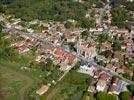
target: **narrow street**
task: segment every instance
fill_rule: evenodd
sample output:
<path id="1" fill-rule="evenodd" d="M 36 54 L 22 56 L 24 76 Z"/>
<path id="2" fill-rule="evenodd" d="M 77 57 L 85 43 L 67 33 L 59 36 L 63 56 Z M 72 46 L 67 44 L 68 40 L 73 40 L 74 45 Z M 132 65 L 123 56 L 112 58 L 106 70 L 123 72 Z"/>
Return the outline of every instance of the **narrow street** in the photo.
<path id="1" fill-rule="evenodd" d="M 44 44 L 48 44 L 53 46 L 53 47 L 62 49 L 64 51 L 71 53 L 73 53 L 73 51 L 70 51 L 66 46 L 62 45 L 63 46 L 57 45 L 55 44 L 50 41 L 45 39 L 41 39 L 36 33 L 27 33 L 12 27 L 11 28 L 7 28 L 6 26 L 4 27 L 6 31 L 7 29 L 9 32 L 9 30 L 14 33 L 17 34 L 22 34 L 28 36 L 30 38 L 36 39 L 40 42 Z M 116 72 L 110 71 L 103 67 L 97 64 L 93 61 L 88 59 L 86 59 L 82 56 L 76 53 L 75 56 L 79 59 L 84 61 L 85 62 L 90 63 L 88 64 L 95 66 L 93 67 L 97 67 L 109 74 L 113 75 L 112 76 L 116 75 L 120 77 L 121 79 L 130 84 L 134 84 L 134 82 L 127 79 L 123 77 Z M 67 73 L 65 75 L 69 72 L 68 70 Z"/>

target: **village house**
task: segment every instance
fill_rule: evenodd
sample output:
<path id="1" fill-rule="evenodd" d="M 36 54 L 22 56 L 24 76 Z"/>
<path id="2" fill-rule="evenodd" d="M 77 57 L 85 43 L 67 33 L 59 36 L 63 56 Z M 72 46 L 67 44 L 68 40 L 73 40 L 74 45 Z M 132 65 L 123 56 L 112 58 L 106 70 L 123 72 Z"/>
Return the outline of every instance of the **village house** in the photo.
<path id="1" fill-rule="evenodd" d="M 70 53 L 69 52 L 66 56 L 69 63 L 70 64 L 77 62 L 77 58 L 74 54 Z"/>
<path id="2" fill-rule="evenodd" d="M 97 62 L 104 60 L 106 60 L 106 58 L 102 55 L 97 55 L 95 58 Z"/>
<path id="3" fill-rule="evenodd" d="M 64 71 L 68 69 L 71 65 L 77 62 L 77 59 L 75 55 L 70 53 L 65 52 L 61 49 L 60 48 L 56 48 L 55 47 L 54 52 L 55 60 L 54 58 L 53 62 L 56 66 L 57 64 L 60 65 L 60 69 Z"/>
<path id="4" fill-rule="evenodd" d="M 67 42 L 75 42 L 76 38 L 76 36 L 68 36 L 67 38 Z"/>
<path id="5" fill-rule="evenodd" d="M 64 51 L 63 50 L 59 48 L 55 48 L 54 51 L 55 56 L 59 57 L 64 55 Z"/>
<path id="6" fill-rule="evenodd" d="M 24 45 L 20 45 L 18 48 L 20 54 L 27 52 L 30 50 L 27 46 L 28 45 L 22 44 Z"/>
<path id="7" fill-rule="evenodd" d="M 23 37 L 24 39 L 26 39 L 26 40 L 30 40 L 30 38 L 28 36 L 25 35 L 21 35 L 21 37 Z M 31 39 L 32 40 L 32 39 Z"/>
<path id="8" fill-rule="evenodd" d="M 107 85 L 109 80 L 110 80 L 110 75 L 109 77 L 106 73 L 102 73 L 99 77 L 98 81 L 96 85 L 96 89 L 98 92 L 101 91 L 107 91 L 107 87 L 108 89 Z"/>
<path id="9" fill-rule="evenodd" d="M 98 34 L 102 33 L 103 29 L 104 28 L 90 28 L 91 29 L 88 31 L 93 32 L 97 34 Z"/>
<path id="10" fill-rule="evenodd" d="M 77 60 L 76 56 L 70 53 L 69 53 L 65 54 L 65 56 L 62 56 L 58 59 L 60 60 L 60 64 L 58 65 L 60 65 L 60 69 L 64 71 L 71 67 L 72 65 L 73 64 L 77 62 Z"/>
<path id="11" fill-rule="evenodd" d="M 112 82 L 112 83 L 109 88 L 108 91 L 108 93 L 113 94 L 119 95 L 120 93 L 124 91 L 128 91 L 128 88 L 127 90 L 128 83 L 124 81 L 117 77 L 115 77 Z"/>
<path id="12" fill-rule="evenodd" d="M 113 57 L 111 61 L 119 62 L 119 61 L 121 57 L 121 53 L 117 51 L 116 50 L 113 54 Z"/>
<path id="13" fill-rule="evenodd" d="M 95 86 L 91 85 L 93 86 L 89 86 L 87 91 L 90 92 L 91 92 L 95 93 L 96 91 L 96 90 Z"/>
<path id="14" fill-rule="evenodd" d="M 5 19 L 3 15 L 1 13 L 0 17 L 0 21 L 4 21 Z"/>
<path id="15" fill-rule="evenodd" d="M 127 68 L 123 65 L 122 65 L 114 71 L 116 71 L 116 72 L 120 74 L 124 74 L 126 69 Z"/>
<path id="16" fill-rule="evenodd" d="M 47 44 L 42 44 L 41 47 L 43 49 L 47 52 L 51 52 L 49 53 L 53 52 L 54 49 L 51 45 Z"/>
<path id="17" fill-rule="evenodd" d="M 31 28 L 30 28 L 26 30 L 28 31 L 26 32 L 32 33 L 35 31 Z"/>
<path id="18" fill-rule="evenodd" d="M 107 64 L 106 67 L 108 69 L 114 71 L 116 70 L 116 66 L 115 66 L 112 64 Z"/>
<path id="19" fill-rule="evenodd" d="M 39 20 L 35 19 L 37 20 L 34 20 L 28 23 L 31 25 L 39 23 Z"/>
<path id="20" fill-rule="evenodd" d="M 93 77 L 94 75 L 95 70 L 97 70 L 94 66 L 84 65 L 82 66 L 80 66 L 80 68 L 78 72 L 84 73 L 89 75 Z"/>
<path id="21" fill-rule="evenodd" d="M 30 50 L 27 43 L 24 41 L 20 41 L 22 42 L 11 44 L 11 46 L 9 46 L 18 50 L 20 54 L 27 52 Z"/>
<path id="22" fill-rule="evenodd" d="M 38 55 L 37 57 L 36 55 L 35 61 L 38 62 L 42 62 L 43 59 L 44 61 L 45 55 Z"/>
<path id="23" fill-rule="evenodd" d="M 60 40 L 61 39 L 54 35 L 51 36 L 51 41 L 57 45 L 61 45 L 62 43 L 62 41 Z"/>
<path id="24" fill-rule="evenodd" d="M 58 65 L 60 65 L 60 70 L 65 71 L 72 66 L 68 65 L 68 62 L 64 61 L 66 62 L 62 62 Z"/>
<path id="25" fill-rule="evenodd" d="M 36 39 L 31 39 L 31 44 L 32 46 L 36 46 L 40 44 L 40 42 Z"/>
<path id="26" fill-rule="evenodd" d="M 72 34 L 79 35 L 84 31 L 86 30 L 82 28 L 74 28 L 70 33 Z"/>
<path id="27" fill-rule="evenodd" d="M 36 92 L 38 95 L 42 95 L 48 91 L 49 87 L 50 86 L 45 85 L 44 84 L 41 88 L 36 91 Z"/>
<path id="28" fill-rule="evenodd" d="M 21 30 L 22 30 L 24 29 L 25 28 L 20 25 L 16 25 L 15 28 Z"/>
<path id="29" fill-rule="evenodd" d="M 77 53 L 83 56 L 87 59 L 93 59 L 96 55 L 97 57 L 96 47 L 94 46 L 90 46 L 87 44 L 83 44 L 79 43 L 78 45 L 77 43 Z"/>
<path id="30" fill-rule="evenodd" d="M 112 48 L 112 44 L 107 42 L 103 43 L 102 43 L 100 47 L 100 50 L 101 52 L 109 50 L 113 49 Z"/>
<path id="31" fill-rule="evenodd" d="M 112 93 L 115 94 L 119 94 L 121 92 L 118 91 L 120 87 L 121 80 L 119 78 L 115 78 L 113 81 L 113 82 L 110 86 L 108 90 L 110 94 L 111 93 L 112 95 Z"/>
<path id="32" fill-rule="evenodd" d="M 95 70 L 94 71 L 94 76 L 93 77 L 97 79 L 97 77 L 98 79 L 102 71 L 99 69 Z"/>

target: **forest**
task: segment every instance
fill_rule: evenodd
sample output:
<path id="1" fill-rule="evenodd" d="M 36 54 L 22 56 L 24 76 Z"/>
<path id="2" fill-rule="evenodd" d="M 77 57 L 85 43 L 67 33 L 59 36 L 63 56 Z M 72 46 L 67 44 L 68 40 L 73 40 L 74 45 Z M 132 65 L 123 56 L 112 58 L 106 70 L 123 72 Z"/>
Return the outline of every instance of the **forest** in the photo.
<path id="1" fill-rule="evenodd" d="M 85 0 L 85 3 L 83 3 L 75 2 L 78 0 L 1 0 L 0 3 L 0 11 L 5 13 L 6 14 L 12 14 L 16 16 L 14 17 L 20 18 L 26 21 L 30 21 L 34 19 L 47 20 L 62 21 L 66 21 L 68 19 L 75 19 L 77 21 L 77 25 L 83 27 L 87 28 L 93 24 L 93 20 L 92 20 L 85 18 L 85 16 L 87 9 L 92 8 L 92 5 L 95 4 L 96 4 L 97 7 L 101 7 L 102 5 L 96 0 Z"/>

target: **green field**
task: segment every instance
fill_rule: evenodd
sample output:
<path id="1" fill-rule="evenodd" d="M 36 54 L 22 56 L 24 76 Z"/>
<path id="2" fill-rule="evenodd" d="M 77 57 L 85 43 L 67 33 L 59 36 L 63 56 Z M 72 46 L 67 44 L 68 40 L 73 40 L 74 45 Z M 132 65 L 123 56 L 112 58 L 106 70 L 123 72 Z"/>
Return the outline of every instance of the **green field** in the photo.
<path id="1" fill-rule="evenodd" d="M 83 95 L 83 92 L 86 91 L 87 88 L 92 79 L 91 78 L 90 76 L 76 72 L 77 71 L 71 71 L 67 74 L 68 75 L 64 77 L 64 79 L 59 82 L 55 87 L 51 87 L 51 88 L 46 94 L 41 97 L 41 100 L 81 100 Z"/>
<path id="2" fill-rule="evenodd" d="M 0 65 L 2 66 L 6 66 L 7 69 L 11 69 L 16 71 L 17 72 L 22 74 L 30 78 L 34 81 L 34 84 L 25 91 L 27 95 L 27 99 L 35 98 L 36 94 L 35 93 L 36 89 L 42 85 L 42 84 L 51 83 L 53 79 L 54 79 L 58 78 L 57 74 L 60 72 L 58 70 L 54 72 L 49 75 L 47 74 L 50 73 L 46 71 L 42 71 L 38 65 L 37 67 L 39 68 L 31 69 L 30 71 L 26 70 L 23 70 L 20 68 L 26 66 L 28 62 L 31 58 L 32 56 L 30 58 L 30 54 L 29 53 L 25 56 L 24 54 L 24 58 L 18 62 L 14 61 L 10 61 L 9 59 L 9 61 L 2 59 L 0 59 Z M 18 85 L 17 87 L 19 87 Z M 12 100 L 14 100 L 13 98 Z"/>
<path id="3" fill-rule="evenodd" d="M 18 91 L 27 83 L 18 76 L 11 71 L 6 69 L 7 68 L 3 68 L 1 65 L 0 69 L 1 77 L 2 77 L 1 90 L 4 95 L 4 100 L 20 100 L 19 93 Z"/>
<path id="4" fill-rule="evenodd" d="M 45 63 L 41 64 L 36 63 L 35 60 L 35 52 L 31 50 L 28 52 L 23 54 L 19 54 L 17 50 L 10 48 L 9 47 L 10 44 L 15 43 L 21 40 L 19 39 L 21 38 L 12 36 L 11 37 L 7 39 L 3 37 L 0 38 L 0 66 L 6 67 L 8 71 L 9 70 L 13 70 L 15 73 L 20 74 L 21 74 L 22 78 L 19 79 L 23 81 L 23 78 L 26 82 L 26 86 L 23 87 L 23 90 L 17 91 L 21 93 L 22 91 L 23 97 L 22 95 L 18 95 L 18 97 L 21 96 L 24 100 L 35 99 L 36 95 L 35 92 L 41 85 L 51 83 L 49 84 L 53 84 L 52 82 L 53 80 L 56 81 L 62 73 L 57 66 L 55 66 L 51 63 L 46 66 Z M 25 68 L 30 68 L 27 70 L 23 68 Z M 22 87 L 21 84 L 20 86 Z M 18 85 L 17 87 L 19 87 Z"/>

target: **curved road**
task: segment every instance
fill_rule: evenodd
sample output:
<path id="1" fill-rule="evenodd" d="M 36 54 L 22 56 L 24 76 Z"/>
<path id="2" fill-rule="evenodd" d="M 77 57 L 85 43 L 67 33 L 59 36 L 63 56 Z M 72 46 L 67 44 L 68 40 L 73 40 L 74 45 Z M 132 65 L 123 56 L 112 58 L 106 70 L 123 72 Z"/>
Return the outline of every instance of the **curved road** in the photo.
<path id="1" fill-rule="evenodd" d="M 2 68 L 6 70 L 10 73 L 11 73 L 16 76 L 22 79 L 22 80 L 26 81 L 26 85 L 23 85 L 25 86 L 21 88 L 19 92 L 20 98 L 20 100 L 27 100 L 25 98 L 26 94 L 25 94 L 27 90 L 33 83 L 33 79 L 32 79 L 29 77 L 21 73 L 17 72 L 17 71 L 6 67 L 0 66 Z"/>

